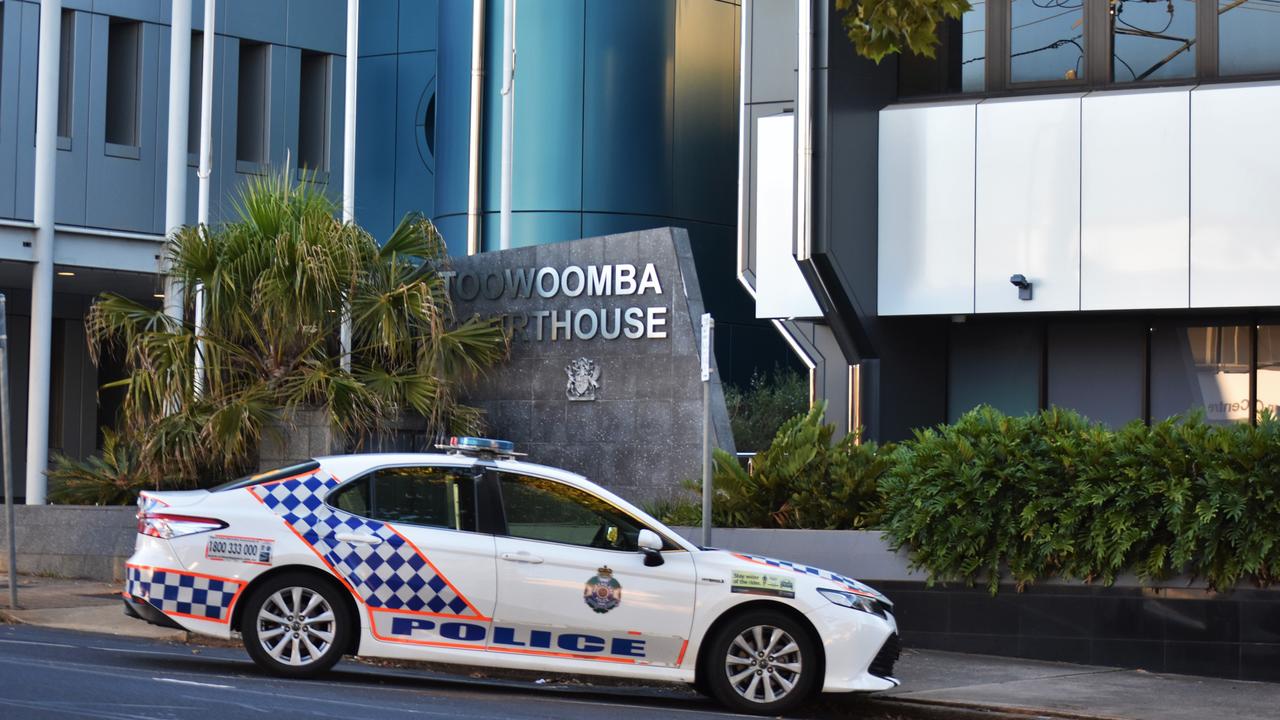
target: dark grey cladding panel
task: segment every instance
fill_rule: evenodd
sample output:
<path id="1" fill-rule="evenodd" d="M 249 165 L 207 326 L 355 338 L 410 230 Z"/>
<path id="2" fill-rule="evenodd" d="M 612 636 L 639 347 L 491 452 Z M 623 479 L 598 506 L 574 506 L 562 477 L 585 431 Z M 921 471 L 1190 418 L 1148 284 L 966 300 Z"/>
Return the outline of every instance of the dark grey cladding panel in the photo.
<path id="1" fill-rule="evenodd" d="M 664 228 L 455 258 L 452 263 L 451 291 L 457 317 L 503 315 L 513 332 L 511 359 L 466 388 L 464 401 L 485 409 L 491 434 L 516 441 L 533 461 L 573 470 L 637 500 L 674 494 L 682 481 L 701 476 L 701 402 L 699 338 L 702 301 L 687 234 L 683 229 Z M 713 441 L 732 452 L 733 442 L 718 375 L 712 374 Z M 570 400 L 568 366 L 580 357 L 590 360 L 599 371 L 595 388 L 585 381 L 583 394 L 595 399 Z M 622 288 L 645 291 L 619 295 L 619 266 L 633 266 L 634 273 L 622 269 Z M 597 281 L 578 294 L 579 278 Z M 598 292 L 607 273 L 610 285 L 609 293 Z M 566 281 L 573 297 L 557 287 Z M 604 339 L 603 330 L 618 337 Z"/>

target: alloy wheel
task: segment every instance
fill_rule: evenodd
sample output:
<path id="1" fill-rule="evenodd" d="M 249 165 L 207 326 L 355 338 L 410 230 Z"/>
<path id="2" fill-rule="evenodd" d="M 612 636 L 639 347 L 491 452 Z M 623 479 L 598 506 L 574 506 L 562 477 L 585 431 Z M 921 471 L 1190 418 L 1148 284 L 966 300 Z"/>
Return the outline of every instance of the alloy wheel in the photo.
<path id="1" fill-rule="evenodd" d="M 785 630 L 769 625 L 756 625 L 745 630 L 734 638 L 725 657 L 724 667 L 730 686 L 743 698 L 754 703 L 773 703 L 787 696 L 797 685 L 803 669 L 800 646 Z"/>
<path id="2" fill-rule="evenodd" d="M 275 661 L 292 666 L 306 666 L 322 658 L 332 646 L 336 631 L 334 610 L 321 594 L 309 588 L 296 586 L 282 589 L 272 594 L 261 606 L 256 621 L 257 636 L 262 647 Z"/>

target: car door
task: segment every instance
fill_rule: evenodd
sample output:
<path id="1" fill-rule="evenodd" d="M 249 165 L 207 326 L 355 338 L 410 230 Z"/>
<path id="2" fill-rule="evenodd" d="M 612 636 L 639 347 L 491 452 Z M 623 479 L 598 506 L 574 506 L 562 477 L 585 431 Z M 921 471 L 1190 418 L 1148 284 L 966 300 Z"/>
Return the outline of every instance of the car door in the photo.
<path id="1" fill-rule="evenodd" d="M 372 635 L 376 640 L 420 646 L 427 650 L 434 647 L 483 649 L 496 601 L 494 535 L 477 532 L 477 472 L 474 467 L 437 465 L 400 465 L 377 468 L 337 489 L 328 501 L 337 512 L 355 517 L 335 529 L 335 537 L 347 544 L 354 560 L 334 566 L 365 603 Z"/>
<path id="2" fill-rule="evenodd" d="M 498 574 L 498 598 L 489 650 L 576 659 L 670 666 L 679 666 L 686 647 L 695 605 L 695 567 L 690 553 L 667 540 L 662 565 L 648 566 L 635 541 L 644 525 L 629 512 L 586 490 L 553 479 L 490 469 L 490 475 L 499 490 L 504 518 L 503 531 L 496 539 Z"/>

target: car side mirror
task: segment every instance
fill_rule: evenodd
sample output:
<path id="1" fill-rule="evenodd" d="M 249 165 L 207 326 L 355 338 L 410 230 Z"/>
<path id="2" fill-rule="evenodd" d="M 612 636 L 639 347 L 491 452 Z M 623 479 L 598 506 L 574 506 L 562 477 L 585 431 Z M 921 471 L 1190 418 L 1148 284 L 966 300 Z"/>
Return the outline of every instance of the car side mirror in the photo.
<path id="1" fill-rule="evenodd" d="M 656 533 L 648 529 L 641 529 L 637 538 L 637 544 L 640 550 L 645 555 L 645 565 L 649 567 L 655 567 L 664 564 L 664 560 L 661 554 L 661 550 L 663 546 L 663 541 Z"/>

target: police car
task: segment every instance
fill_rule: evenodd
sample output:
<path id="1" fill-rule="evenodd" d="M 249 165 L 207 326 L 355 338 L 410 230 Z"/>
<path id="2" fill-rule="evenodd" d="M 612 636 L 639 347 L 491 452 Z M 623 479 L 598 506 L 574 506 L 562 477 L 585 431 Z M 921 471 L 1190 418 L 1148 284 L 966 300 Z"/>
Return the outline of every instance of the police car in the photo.
<path id="1" fill-rule="evenodd" d="M 250 656 L 265 670 L 285 677 L 310 677 L 330 669 L 343 654 L 689 683 L 738 711 L 776 715 L 817 692 L 865 692 L 892 689 L 899 642 L 892 604 L 883 595 L 854 579 L 808 566 L 744 553 L 697 547 L 621 498 L 573 473 L 517 460 L 510 442 L 458 437 L 440 454 L 369 454 L 326 457 L 204 490 L 141 493 L 136 550 L 126 565 L 125 612 L 146 621 L 225 639 L 238 631 Z"/>

